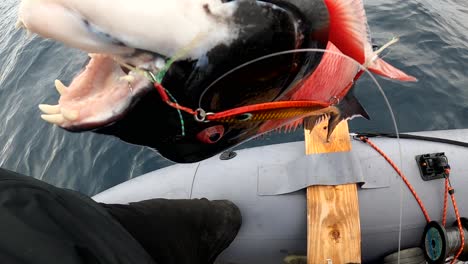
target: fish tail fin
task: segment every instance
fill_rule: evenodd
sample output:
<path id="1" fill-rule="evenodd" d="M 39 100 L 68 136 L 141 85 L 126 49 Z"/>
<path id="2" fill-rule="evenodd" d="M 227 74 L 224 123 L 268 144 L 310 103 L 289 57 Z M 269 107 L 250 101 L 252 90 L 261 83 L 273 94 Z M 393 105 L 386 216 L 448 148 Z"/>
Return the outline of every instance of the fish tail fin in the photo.
<path id="1" fill-rule="evenodd" d="M 329 35 L 329 41 L 333 43 L 342 53 L 352 58 L 362 65 L 365 65 L 370 71 L 388 78 L 403 81 L 416 81 L 417 79 L 407 74 L 387 63 L 376 55 L 381 51 L 373 52 L 370 42 L 370 32 L 367 21 L 364 5 L 362 0 L 325 0 L 329 13 L 330 18 Z M 392 40 L 381 49 L 384 49 L 399 40 L 397 38 Z"/>
<path id="2" fill-rule="evenodd" d="M 378 58 L 368 66 L 369 71 L 388 78 L 401 81 L 410 82 L 416 82 L 417 80 L 416 78 L 412 76 L 407 74 L 391 65 L 380 58 Z"/>
<path id="3" fill-rule="evenodd" d="M 339 123 L 344 120 L 348 120 L 357 117 L 363 117 L 369 120 L 370 118 L 368 114 L 364 108 L 351 91 L 336 105 L 332 107 L 332 110 L 329 115 L 327 141 L 328 141 L 334 130 Z"/>
<path id="4" fill-rule="evenodd" d="M 372 72 L 385 77 L 396 80 L 403 81 L 414 82 L 418 80 L 414 77 L 409 75 L 398 69 L 386 62 L 381 58 L 378 57 L 381 52 L 390 46 L 398 42 L 399 38 L 394 38 L 374 52 L 369 42 L 366 46 L 366 67 Z"/>

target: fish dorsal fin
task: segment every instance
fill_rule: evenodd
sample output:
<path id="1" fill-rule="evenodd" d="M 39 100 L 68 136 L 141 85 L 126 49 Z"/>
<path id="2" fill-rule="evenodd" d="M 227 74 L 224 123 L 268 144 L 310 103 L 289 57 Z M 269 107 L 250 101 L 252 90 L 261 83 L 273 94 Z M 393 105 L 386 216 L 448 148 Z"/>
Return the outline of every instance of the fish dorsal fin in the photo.
<path id="1" fill-rule="evenodd" d="M 329 41 L 339 48 L 341 52 L 351 57 L 361 64 L 364 64 L 366 60 L 365 51 L 366 44 L 368 43 L 368 37 L 366 25 L 367 25 L 367 21 L 363 3 L 362 0 L 325 0 L 325 2 L 329 11 L 330 19 Z"/>

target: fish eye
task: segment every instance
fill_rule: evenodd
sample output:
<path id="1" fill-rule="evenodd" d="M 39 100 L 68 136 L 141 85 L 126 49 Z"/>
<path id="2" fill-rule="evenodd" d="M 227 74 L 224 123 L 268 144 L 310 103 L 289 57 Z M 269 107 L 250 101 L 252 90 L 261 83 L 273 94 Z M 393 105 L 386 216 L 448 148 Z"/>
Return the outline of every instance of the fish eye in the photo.
<path id="1" fill-rule="evenodd" d="M 221 137 L 221 133 L 213 133 L 213 134 L 209 136 L 209 140 L 212 142 L 217 142 Z"/>
<path id="2" fill-rule="evenodd" d="M 203 130 L 197 134 L 196 138 L 200 141 L 207 144 L 214 144 L 218 142 L 224 135 L 225 130 L 223 125 L 216 125 L 215 126 L 209 127 Z"/>

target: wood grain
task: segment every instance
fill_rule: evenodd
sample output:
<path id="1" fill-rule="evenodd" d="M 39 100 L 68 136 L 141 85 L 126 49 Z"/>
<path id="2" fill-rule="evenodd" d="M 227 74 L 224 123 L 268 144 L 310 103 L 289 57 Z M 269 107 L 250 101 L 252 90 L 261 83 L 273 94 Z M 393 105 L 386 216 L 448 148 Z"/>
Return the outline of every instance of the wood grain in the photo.
<path id="1" fill-rule="evenodd" d="M 348 185 L 330 186 L 314 186 L 308 187 L 307 192 L 308 252 L 307 254 L 308 264 L 332 264 L 361 263 L 361 244 L 360 227 L 359 208 L 357 190 L 356 184 L 346 184 Z M 326 141 L 327 129 L 327 120 L 325 120 L 311 129 L 306 126 L 304 131 L 305 133 L 306 154 L 313 154 L 346 151 L 351 151 L 351 146 L 347 122 L 341 122 L 336 128 L 329 141 Z"/>

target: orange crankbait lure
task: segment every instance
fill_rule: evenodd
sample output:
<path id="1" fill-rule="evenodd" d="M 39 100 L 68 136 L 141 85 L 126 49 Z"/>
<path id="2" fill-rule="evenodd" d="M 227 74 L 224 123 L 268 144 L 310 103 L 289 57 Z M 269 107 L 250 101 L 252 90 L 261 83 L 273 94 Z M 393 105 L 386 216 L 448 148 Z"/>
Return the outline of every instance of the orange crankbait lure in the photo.
<path id="1" fill-rule="evenodd" d="M 170 106 L 194 116 L 197 121 L 202 122 L 207 122 L 214 121 L 224 123 L 260 122 L 269 120 L 273 120 L 295 118 L 301 118 L 309 116 L 317 116 L 332 112 L 339 111 L 328 102 L 310 101 L 282 101 L 257 104 L 239 107 L 224 111 L 215 113 L 206 112 L 202 109 L 193 110 L 170 101 L 165 89 L 161 84 L 155 82 L 154 85 L 164 102 L 165 102 Z"/>
<path id="2" fill-rule="evenodd" d="M 240 107 L 225 111 L 212 114 L 207 113 L 205 118 L 209 121 L 215 121 L 225 123 L 256 122 L 271 120 L 296 118 L 300 118 L 312 115 L 320 115 L 330 111 L 329 108 L 331 104 L 315 101 L 282 101 L 278 102 L 273 102 Z"/>

